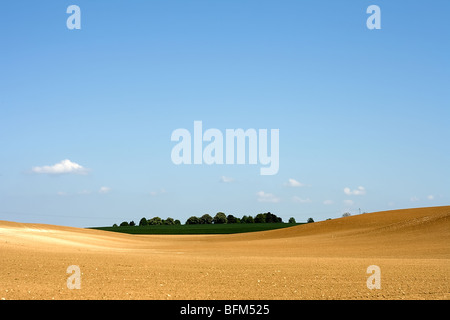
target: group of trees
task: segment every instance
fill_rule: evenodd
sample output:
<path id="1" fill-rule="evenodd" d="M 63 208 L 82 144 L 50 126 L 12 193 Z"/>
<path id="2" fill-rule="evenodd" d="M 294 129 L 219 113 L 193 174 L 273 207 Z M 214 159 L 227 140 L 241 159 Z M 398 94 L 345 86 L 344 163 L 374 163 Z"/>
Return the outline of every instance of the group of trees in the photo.
<path id="1" fill-rule="evenodd" d="M 169 217 L 166 219 L 162 219 L 159 217 L 154 217 L 150 219 L 146 219 L 144 216 L 139 222 L 139 226 L 156 225 L 179 225 L 181 224 L 180 220 L 174 220 L 173 218 Z M 121 223 L 120 222 L 120 226 L 134 226 L 136 225 L 134 221 L 130 221 L 130 222 L 125 221 Z M 117 227 L 116 223 L 112 226 Z"/>
<path id="2" fill-rule="evenodd" d="M 192 216 L 187 219 L 186 224 L 223 224 L 246 223 L 279 223 L 283 222 L 281 218 L 269 212 L 265 213 L 260 213 L 254 217 L 245 215 L 241 218 L 236 217 L 230 214 L 228 216 L 222 212 L 218 212 L 213 218 L 210 214 L 205 214 L 200 217 Z M 290 218 L 288 223 L 295 223 L 295 218 Z"/>
<path id="3" fill-rule="evenodd" d="M 245 215 L 241 218 L 236 217 L 230 214 L 228 215 L 222 212 L 218 212 L 213 218 L 210 214 L 205 214 L 200 217 L 194 216 L 189 217 L 184 224 L 223 224 L 246 223 L 283 223 L 282 218 L 275 215 L 269 212 L 265 213 L 259 213 L 254 217 L 250 215 Z M 162 219 L 159 217 L 154 217 L 150 219 L 144 217 L 139 221 L 139 226 L 156 225 L 179 225 L 181 224 L 180 220 L 175 220 L 169 216 L 167 219 Z M 121 223 L 120 222 L 120 226 L 137 226 L 133 220 L 129 222 L 125 221 Z M 296 223 L 295 218 L 291 217 L 289 220 L 289 223 Z M 113 227 L 118 227 L 115 223 Z"/>
<path id="4" fill-rule="evenodd" d="M 275 215 L 269 212 L 265 213 L 259 213 L 254 217 L 250 215 L 244 215 L 241 219 L 230 214 L 228 215 L 222 212 L 218 212 L 213 218 L 210 214 L 205 214 L 200 217 L 194 216 L 189 217 L 184 224 L 190 225 L 191 224 L 223 224 L 246 223 L 283 223 L 282 218 Z M 144 217 L 139 221 L 139 226 L 156 225 L 179 225 L 181 224 L 180 220 L 175 220 L 169 216 L 166 220 L 156 216 L 150 219 Z M 119 224 L 122 226 L 134 226 L 136 225 L 134 221 L 129 222 L 125 221 Z M 295 218 L 291 217 L 288 223 L 296 223 Z M 347 217 L 351 215 L 349 212 L 345 212 L 341 217 Z M 307 223 L 313 223 L 314 219 L 312 218 L 308 218 Z M 117 227 L 117 223 L 112 226 Z M 332 219 L 330 218 L 326 220 Z"/>
<path id="5" fill-rule="evenodd" d="M 174 220 L 173 218 L 169 217 L 166 219 L 161 219 L 161 218 L 157 216 L 150 219 L 146 219 L 145 217 L 141 218 L 140 223 L 139 221 L 139 226 L 156 225 L 179 225 L 181 224 L 180 220 Z"/>

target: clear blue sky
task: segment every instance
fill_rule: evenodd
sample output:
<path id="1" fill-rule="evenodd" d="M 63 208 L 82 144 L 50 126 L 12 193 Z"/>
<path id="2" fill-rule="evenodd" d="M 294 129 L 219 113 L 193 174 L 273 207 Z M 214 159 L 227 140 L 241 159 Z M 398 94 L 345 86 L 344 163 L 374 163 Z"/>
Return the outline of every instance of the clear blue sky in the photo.
<path id="1" fill-rule="evenodd" d="M 293 215 L 300 222 L 312 217 L 316 220 L 339 217 L 344 212 L 370 211 L 450 204 L 450 147 L 450 42 L 449 1 L 264 1 L 259 0 L 99 1 L 17 1 L 1 2 L 0 18 L 0 220 L 47 223 L 82 227 L 108 225 L 152 216 L 171 217 L 184 221 L 191 215 L 214 214 L 219 211 L 239 216 L 271 211 L 286 220 Z M 280 166 L 278 174 L 264 177 L 259 174 L 260 165 L 173 165 L 170 155 L 175 143 L 169 139 L 173 130 L 184 127 L 192 132 L 194 120 L 202 120 L 204 128 L 280 129 Z M 81 30 L 68 30 L 66 8 L 73 3 L 81 8 Z M 381 8 L 381 30 L 368 30 L 366 8 L 374 3 Z M 84 168 L 61 174 L 45 173 L 65 159 Z"/>

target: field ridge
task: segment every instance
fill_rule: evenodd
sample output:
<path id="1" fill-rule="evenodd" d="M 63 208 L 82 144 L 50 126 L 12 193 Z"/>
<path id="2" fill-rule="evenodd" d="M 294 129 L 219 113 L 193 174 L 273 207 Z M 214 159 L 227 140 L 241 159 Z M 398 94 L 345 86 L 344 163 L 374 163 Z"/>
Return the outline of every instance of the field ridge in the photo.
<path id="1" fill-rule="evenodd" d="M 141 235 L 41 224 L 0 221 L 0 298 L 9 299 L 265 299 L 450 299 L 450 206 L 396 210 L 370 213 L 300 225 L 281 229 L 247 233 L 198 235 Z M 369 290 L 366 285 L 367 275 L 366 270 L 369 265 L 378 265 L 381 270 L 382 285 L 380 290 Z M 69 265 L 77 265 L 82 271 L 82 290 L 69 290 L 66 286 Z"/>

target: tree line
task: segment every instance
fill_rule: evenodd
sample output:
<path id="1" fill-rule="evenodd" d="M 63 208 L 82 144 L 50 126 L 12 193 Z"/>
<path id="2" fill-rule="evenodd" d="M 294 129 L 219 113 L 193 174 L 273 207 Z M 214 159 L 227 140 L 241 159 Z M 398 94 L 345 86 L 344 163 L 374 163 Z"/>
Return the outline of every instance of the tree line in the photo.
<path id="1" fill-rule="evenodd" d="M 246 223 L 283 223 L 282 218 L 276 215 L 269 212 L 265 213 L 259 213 L 254 217 L 250 215 L 245 215 L 240 218 L 235 216 L 231 214 L 227 215 L 222 212 L 218 212 L 213 218 L 210 214 L 205 214 L 200 217 L 192 216 L 187 219 L 185 223 L 186 225 L 203 224 L 223 224 Z M 156 225 L 179 225 L 181 224 L 180 220 L 175 220 L 169 216 L 167 219 L 162 219 L 159 217 L 154 217 L 150 219 L 143 217 L 139 222 L 139 226 Z M 136 222 L 132 221 L 129 222 L 125 221 L 121 223 L 120 222 L 120 226 L 136 226 Z M 292 217 L 289 219 L 289 223 L 296 223 L 296 219 Z M 117 225 L 115 224 L 112 226 L 117 227 Z"/>
<path id="2" fill-rule="evenodd" d="M 223 224 L 246 223 L 283 223 L 282 218 L 275 215 L 269 212 L 265 213 L 259 213 L 254 217 L 250 215 L 245 215 L 240 218 L 235 216 L 231 214 L 227 215 L 223 212 L 219 212 L 213 217 L 207 213 L 200 217 L 192 216 L 187 219 L 186 224 Z M 295 219 L 291 217 L 290 222 L 295 224 Z"/>
<path id="3" fill-rule="evenodd" d="M 180 225 L 181 223 L 179 219 L 174 220 L 173 218 L 169 217 L 166 219 L 160 219 L 162 218 L 156 216 L 150 219 L 148 219 L 144 217 L 139 221 L 139 226 L 158 225 Z M 136 224 L 133 220 L 129 222 L 124 221 L 118 225 L 122 227 L 125 226 L 136 226 Z M 113 227 L 117 227 L 117 224 L 114 224 Z"/>

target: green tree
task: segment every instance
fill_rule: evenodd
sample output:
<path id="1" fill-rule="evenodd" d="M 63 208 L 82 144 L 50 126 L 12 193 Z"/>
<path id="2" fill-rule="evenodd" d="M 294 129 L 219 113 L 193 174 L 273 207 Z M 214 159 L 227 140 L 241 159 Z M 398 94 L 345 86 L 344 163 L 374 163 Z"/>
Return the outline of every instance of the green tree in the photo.
<path id="1" fill-rule="evenodd" d="M 214 224 L 225 224 L 227 223 L 227 219 L 226 215 L 222 212 L 218 212 L 213 219 Z"/>
<path id="2" fill-rule="evenodd" d="M 129 223 L 126 221 L 124 221 L 121 223 L 120 224 L 121 227 L 128 226 L 129 226 Z"/>
<path id="3" fill-rule="evenodd" d="M 188 218 L 185 224 L 189 225 L 194 224 L 198 224 L 200 223 L 200 219 L 199 218 L 195 216 L 192 216 Z"/>
<path id="4" fill-rule="evenodd" d="M 311 218 L 308 218 L 307 223 L 313 223 L 314 222 L 313 218 L 309 217 Z"/>
<path id="5" fill-rule="evenodd" d="M 237 223 L 237 220 L 235 216 L 234 218 L 234 216 L 230 214 L 230 215 L 227 216 L 227 222 L 228 224 L 232 224 Z"/>
<path id="6" fill-rule="evenodd" d="M 148 223 L 150 225 L 161 225 L 162 223 L 162 219 L 159 217 L 154 217 L 150 219 L 149 218 Z"/>
<path id="7" fill-rule="evenodd" d="M 200 224 L 212 224 L 213 219 L 210 214 L 205 214 L 200 217 Z"/>
<path id="8" fill-rule="evenodd" d="M 163 220 L 163 224 L 166 225 L 174 225 L 175 223 L 174 219 L 170 217 L 166 218 L 168 219 Z"/>
<path id="9" fill-rule="evenodd" d="M 129 226 L 135 226 L 135 222 L 134 221 L 130 221 Z"/>
<path id="10" fill-rule="evenodd" d="M 265 214 L 261 213 L 259 213 L 259 215 L 258 213 L 254 219 L 254 223 L 264 223 L 266 222 L 265 218 Z"/>
<path id="11" fill-rule="evenodd" d="M 273 214 L 269 212 L 265 213 L 265 222 L 268 223 L 272 223 L 277 222 L 277 218 L 276 215 Z"/>
<path id="12" fill-rule="evenodd" d="M 141 219 L 139 223 L 139 226 L 147 226 L 148 224 L 148 220 L 144 217 L 142 218 Z"/>
<path id="13" fill-rule="evenodd" d="M 118 227 L 117 224 L 116 225 L 114 222 L 113 227 Z"/>
<path id="14" fill-rule="evenodd" d="M 270 213 L 272 212 L 268 212 L 264 214 L 265 216 L 265 222 L 268 223 L 280 223 L 282 222 L 282 218 L 277 216 L 277 215 Z"/>
<path id="15" fill-rule="evenodd" d="M 296 222 L 295 218 L 294 217 L 290 217 L 292 218 L 289 218 L 289 223 L 291 224 L 295 224 Z"/>
<path id="16" fill-rule="evenodd" d="M 174 221 L 175 226 L 176 225 L 181 225 L 181 221 L 177 219 Z"/>

